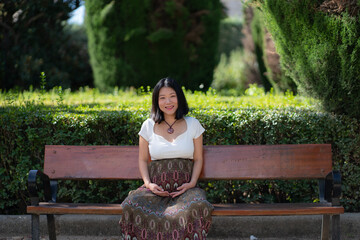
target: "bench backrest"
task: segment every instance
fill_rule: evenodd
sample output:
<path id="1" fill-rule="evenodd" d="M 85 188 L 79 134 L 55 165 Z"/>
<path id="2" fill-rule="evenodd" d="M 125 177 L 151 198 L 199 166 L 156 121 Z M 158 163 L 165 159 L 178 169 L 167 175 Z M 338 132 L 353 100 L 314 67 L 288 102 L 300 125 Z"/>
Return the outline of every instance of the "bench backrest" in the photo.
<path id="1" fill-rule="evenodd" d="M 204 146 L 204 166 L 200 179 L 317 179 L 324 178 L 332 169 L 332 156 L 330 144 L 301 144 L 299 145 L 234 145 Z M 46 145 L 45 152 L 44 172 L 52 179 L 139 179 L 141 178 L 138 168 L 138 146 L 80 146 Z"/>

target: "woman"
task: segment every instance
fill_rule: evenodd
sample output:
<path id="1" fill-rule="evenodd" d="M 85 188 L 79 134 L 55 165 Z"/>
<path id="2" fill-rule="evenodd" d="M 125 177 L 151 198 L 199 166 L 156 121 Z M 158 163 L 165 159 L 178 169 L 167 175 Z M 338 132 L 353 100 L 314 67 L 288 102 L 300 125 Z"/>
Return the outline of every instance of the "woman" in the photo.
<path id="1" fill-rule="evenodd" d="M 122 238 L 128 239 L 206 239 L 211 223 L 211 214 L 213 207 L 206 199 L 205 192 L 196 186 L 203 164 L 203 135 L 204 129 L 196 118 L 185 117 L 189 110 L 185 96 L 180 86 L 173 79 L 165 78 L 159 81 L 154 88 L 152 98 L 151 118 L 144 122 L 139 133 L 139 169 L 144 182 L 143 186 L 129 194 L 122 204 L 123 214 L 120 224 L 122 229 Z"/>

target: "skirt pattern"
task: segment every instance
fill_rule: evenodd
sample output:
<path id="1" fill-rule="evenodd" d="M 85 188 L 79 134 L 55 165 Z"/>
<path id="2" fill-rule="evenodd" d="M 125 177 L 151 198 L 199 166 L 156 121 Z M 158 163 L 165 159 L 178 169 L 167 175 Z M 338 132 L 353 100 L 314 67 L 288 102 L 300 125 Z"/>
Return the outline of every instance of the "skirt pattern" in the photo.
<path id="1" fill-rule="evenodd" d="M 154 239 L 158 240 L 162 239 L 166 240 L 171 239 L 177 240 L 188 239 L 205 239 L 211 226 L 211 215 L 213 207 L 206 199 L 205 191 L 197 187 L 188 190 L 180 196 L 174 198 L 168 197 L 159 197 L 143 186 L 130 192 L 128 197 L 122 202 L 123 214 L 120 223 L 122 235 L 122 239 L 136 240 L 145 239 Z M 193 162 L 187 159 L 165 159 L 163 160 L 152 161 L 149 165 L 149 173 L 151 181 L 157 184 L 167 191 L 171 192 L 176 191 L 176 188 L 184 183 L 189 182 L 191 177 Z"/>

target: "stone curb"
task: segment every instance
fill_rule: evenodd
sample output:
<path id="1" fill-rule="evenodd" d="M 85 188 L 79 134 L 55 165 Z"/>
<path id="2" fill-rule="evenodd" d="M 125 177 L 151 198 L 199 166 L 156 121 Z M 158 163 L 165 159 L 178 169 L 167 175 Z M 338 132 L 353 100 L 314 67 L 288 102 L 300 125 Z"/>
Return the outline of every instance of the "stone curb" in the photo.
<path id="1" fill-rule="evenodd" d="M 248 239 L 252 235 L 261 239 L 265 238 L 284 239 L 320 239 L 321 225 L 322 216 L 267 216 L 245 217 L 232 217 L 214 216 L 211 230 L 208 237 L 212 239 Z M 108 215 L 57 215 L 56 220 L 57 236 L 91 236 L 104 239 L 120 235 L 120 230 L 118 223 L 120 216 Z M 0 215 L 0 239 L 12 239 L 17 236 L 31 236 L 31 215 Z M 346 213 L 341 215 L 341 229 L 342 239 L 360 239 L 360 213 Z M 41 216 L 40 220 L 41 230 L 41 236 L 47 236 L 47 231 L 46 216 Z M 29 239 L 27 238 L 18 238 L 21 239 Z"/>

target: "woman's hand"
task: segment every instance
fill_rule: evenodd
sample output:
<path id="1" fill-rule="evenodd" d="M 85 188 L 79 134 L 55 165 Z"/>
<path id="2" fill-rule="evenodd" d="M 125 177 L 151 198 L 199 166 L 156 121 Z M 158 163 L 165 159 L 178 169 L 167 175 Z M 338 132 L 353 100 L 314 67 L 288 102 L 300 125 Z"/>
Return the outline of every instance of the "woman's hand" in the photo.
<path id="1" fill-rule="evenodd" d="M 181 195 L 182 194 L 187 191 L 187 190 L 192 188 L 195 187 L 195 184 L 191 183 L 185 183 L 183 184 L 179 187 L 177 189 L 178 191 L 170 193 L 169 195 L 173 198 L 174 198 Z"/>
<path id="2" fill-rule="evenodd" d="M 192 173 L 191 180 L 189 183 L 185 183 L 178 187 L 176 192 L 169 193 L 172 198 L 179 196 L 188 190 L 196 186 L 197 179 L 198 179 L 202 168 L 203 162 L 203 138 L 202 133 L 198 138 L 194 139 L 194 155 L 193 160 L 194 158 L 194 164 Z"/>
<path id="3" fill-rule="evenodd" d="M 159 196 L 165 197 L 170 196 L 169 192 L 168 191 L 164 191 L 162 187 L 157 185 L 158 184 L 152 183 L 147 184 L 146 186 L 150 191 Z"/>

